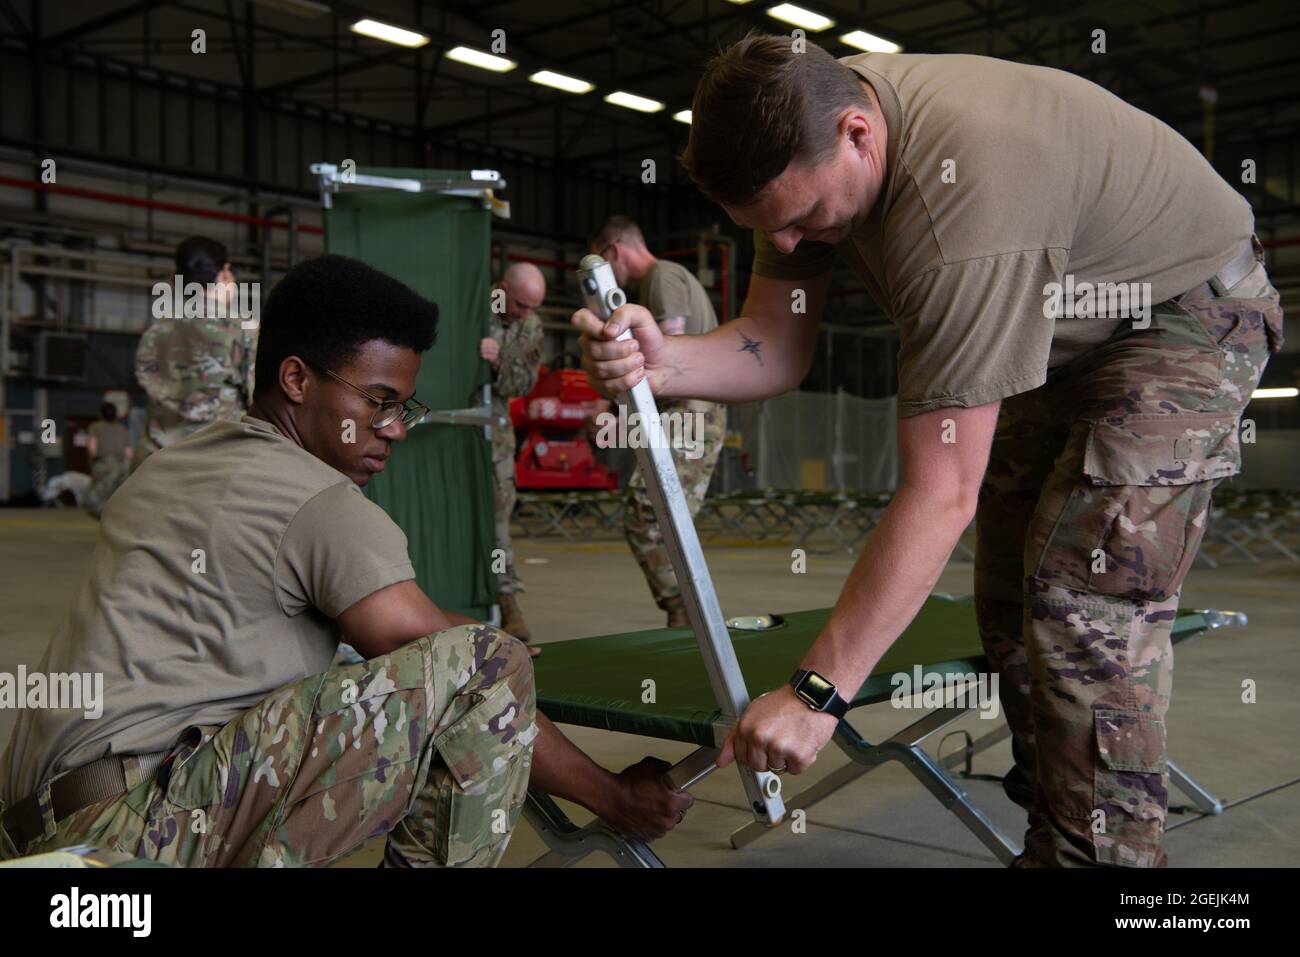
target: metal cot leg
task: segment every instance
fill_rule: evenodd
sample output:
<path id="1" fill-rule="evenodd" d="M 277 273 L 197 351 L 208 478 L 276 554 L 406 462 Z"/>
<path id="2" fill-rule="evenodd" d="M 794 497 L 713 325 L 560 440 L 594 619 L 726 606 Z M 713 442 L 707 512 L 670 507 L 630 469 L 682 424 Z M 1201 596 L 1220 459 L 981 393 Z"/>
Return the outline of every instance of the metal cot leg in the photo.
<path id="1" fill-rule="evenodd" d="M 530 789 L 523 811 L 523 816 L 537 831 L 550 850 L 532 862 L 529 867 L 567 867 L 594 852 L 605 852 L 622 868 L 663 868 L 664 864 L 644 842 L 628 839 L 599 820 L 581 828 L 575 825 L 548 794 Z"/>
<path id="2" fill-rule="evenodd" d="M 1171 784 L 1177 787 L 1186 795 L 1191 798 L 1195 806 L 1204 813 L 1210 815 L 1221 815 L 1224 809 L 1222 801 L 1216 797 L 1184 772 L 1171 761 L 1167 761 L 1167 767 Z"/>
<path id="3" fill-rule="evenodd" d="M 806 808 L 830 795 L 875 767 L 892 760 L 899 761 L 996 856 L 1001 863 L 1008 864 L 1021 850 L 1003 835 L 938 763 L 920 747 L 924 740 L 969 712 L 970 708 L 950 706 L 936 709 L 883 742 L 873 746 L 845 721 L 840 722 L 833 740 L 854 762 L 786 802 L 789 808 Z M 740 848 L 750 844 L 769 829 L 756 822 L 739 829 L 730 836 L 733 847 Z M 979 740 L 986 745 L 993 743 L 995 733 Z"/>

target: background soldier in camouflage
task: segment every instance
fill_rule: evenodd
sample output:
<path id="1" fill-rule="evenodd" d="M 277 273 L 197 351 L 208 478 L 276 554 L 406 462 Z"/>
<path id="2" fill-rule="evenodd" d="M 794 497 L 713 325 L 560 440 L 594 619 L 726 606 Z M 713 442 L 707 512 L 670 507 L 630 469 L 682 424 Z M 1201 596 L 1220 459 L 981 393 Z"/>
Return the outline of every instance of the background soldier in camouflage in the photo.
<path id="1" fill-rule="evenodd" d="M 525 590 L 516 572 L 510 523 L 517 496 L 515 464 L 516 442 L 514 429 L 510 422 L 508 400 L 529 393 L 536 383 L 543 347 L 543 330 L 535 311 L 544 301 L 546 289 L 544 276 L 536 266 L 529 263 L 515 263 L 491 291 L 491 335 L 480 342 L 480 355 L 493 367 L 492 413 L 496 422 L 492 433 L 495 486 L 496 548 L 501 550 L 493 559 L 504 563 L 499 575 L 499 602 L 502 613 L 502 629 L 526 642 L 532 637 L 516 597 Z"/>
<path id="2" fill-rule="evenodd" d="M 627 290 L 629 283 L 637 283 L 639 303 L 651 312 L 666 335 L 701 335 L 717 328 L 717 317 L 707 292 L 686 268 L 672 261 L 658 259 L 649 252 L 639 226 L 627 216 L 613 216 L 591 237 L 590 250 L 609 261 L 619 286 Z M 656 604 L 666 612 L 669 628 L 689 624 L 683 599 L 639 466 L 628 482 L 623 524 L 627 541 L 644 574 Z M 720 403 L 689 400 L 659 402 L 659 412 L 693 416 L 692 434 L 699 445 L 693 449 L 672 447 L 672 456 L 693 519 L 704 500 L 726 436 L 726 407 Z"/>
<path id="3" fill-rule="evenodd" d="M 91 515 L 98 518 L 106 501 L 128 477 L 131 453 L 128 431 L 119 420 L 117 407 L 112 403 L 106 402 L 100 406 L 101 419 L 87 429 L 89 442 L 88 452 L 91 462 L 92 485 L 88 491 L 84 504 Z"/>
<path id="4" fill-rule="evenodd" d="M 136 377 L 148 396 L 148 418 L 130 466 L 132 473 L 152 453 L 217 420 L 237 421 L 251 402 L 257 331 L 244 329 L 242 319 L 228 315 L 219 318 L 214 303 L 209 300 L 208 318 L 157 318 L 144 333 L 136 353 Z M 225 297 L 228 306 L 235 292 L 235 276 L 222 243 L 198 236 L 186 239 L 176 247 L 176 268 L 184 283 L 217 284 L 216 295 Z"/>

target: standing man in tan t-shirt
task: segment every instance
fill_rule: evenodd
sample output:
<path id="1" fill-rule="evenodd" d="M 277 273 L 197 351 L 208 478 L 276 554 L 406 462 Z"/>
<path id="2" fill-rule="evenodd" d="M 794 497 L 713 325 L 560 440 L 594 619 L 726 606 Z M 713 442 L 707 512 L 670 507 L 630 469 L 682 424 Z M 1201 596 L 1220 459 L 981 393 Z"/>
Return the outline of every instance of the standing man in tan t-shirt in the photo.
<path id="1" fill-rule="evenodd" d="M 591 237 L 590 250 L 608 260 L 620 287 L 626 289 L 630 283 L 638 284 L 639 304 L 652 314 L 665 335 L 703 335 L 718 328 L 717 318 L 707 292 L 694 275 L 678 263 L 657 258 L 648 250 L 640 227 L 627 216 L 613 216 Z M 726 435 L 726 407 L 721 403 L 687 399 L 660 403 L 659 413 L 679 415 L 681 440 L 670 449 L 692 519 L 702 506 Z M 647 580 L 654 600 L 666 613 L 669 628 L 689 625 L 684 602 L 639 467 L 629 480 L 624 515 L 625 536 Z"/>
<path id="2" fill-rule="evenodd" d="M 825 629 L 803 658 L 792 683 L 749 704 L 721 755 L 760 770 L 802 772 L 831 738 L 843 707 L 921 607 L 968 522 L 977 519 L 976 602 L 980 631 L 1012 733 L 1015 763 L 1003 787 L 1029 814 L 1022 866 L 1160 866 L 1167 794 L 1165 717 L 1172 681 L 1170 634 L 1182 583 L 1203 535 L 1212 487 L 1240 470 L 1238 419 L 1282 335 L 1282 313 L 1263 266 L 1249 206 L 1177 132 L 1086 80 L 1061 71 L 980 57 L 867 54 L 839 61 L 802 38 L 750 34 L 709 63 L 696 93 L 685 165 L 695 183 L 756 237 L 754 273 L 741 316 L 707 337 L 664 337 L 646 310 L 626 305 L 606 325 L 585 309 L 575 314 L 592 376 L 617 393 L 646 378 L 658 396 L 749 402 L 796 388 L 810 366 L 836 257 L 846 260 L 898 328 L 900 486 L 854 567 Z M 636 341 L 610 342 L 628 327 Z"/>
<path id="3" fill-rule="evenodd" d="M 91 461 L 92 485 L 86 496 L 85 505 L 91 515 L 98 518 L 106 502 L 128 476 L 128 468 L 133 452 L 129 443 L 128 431 L 119 418 L 117 407 L 113 402 L 104 401 L 100 407 L 100 419 L 88 427 L 88 454 Z"/>

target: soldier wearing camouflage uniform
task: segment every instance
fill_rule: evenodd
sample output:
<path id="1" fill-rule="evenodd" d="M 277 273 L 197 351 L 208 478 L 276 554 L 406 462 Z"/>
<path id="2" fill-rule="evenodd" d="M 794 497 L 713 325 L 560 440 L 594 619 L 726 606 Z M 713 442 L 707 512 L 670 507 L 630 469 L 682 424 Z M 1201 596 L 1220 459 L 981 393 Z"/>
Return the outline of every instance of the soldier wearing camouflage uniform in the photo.
<path id="1" fill-rule="evenodd" d="M 517 497 L 515 461 L 516 453 L 515 433 L 509 417 L 509 398 L 527 395 L 536 384 L 543 349 L 543 330 L 535 310 L 543 303 L 546 289 L 544 275 L 531 263 L 518 263 L 511 266 L 491 291 L 491 335 L 480 342 L 480 355 L 491 364 L 493 372 L 491 399 L 494 422 L 492 433 L 494 477 L 495 545 L 494 564 L 498 563 L 499 597 L 503 630 L 525 642 L 532 638 L 516 596 L 525 590 L 516 570 L 510 528 L 510 523 Z M 530 649 L 535 656 L 539 649 Z"/>
<path id="2" fill-rule="evenodd" d="M 812 43 L 796 51 L 788 38 L 750 35 L 710 62 L 698 87 L 684 164 L 697 185 L 755 237 L 754 272 L 742 316 L 708 337 L 663 340 L 649 317 L 627 306 L 607 325 L 579 311 L 589 370 L 613 392 L 647 379 L 658 395 L 755 400 L 795 387 L 808 372 L 837 257 L 848 263 L 897 328 L 900 486 L 860 556 L 828 622 L 789 685 L 752 701 L 726 741 L 722 756 L 759 769 L 804 771 L 834 734 L 836 699 L 802 673 L 815 671 L 840 698 L 849 699 L 922 605 L 969 521 L 977 522 L 975 594 L 980 633 L 1012 733 L 1013 764 L 1003 788 L 1027 813 L 1026 845 L 1015 866 L 1163 866 L 1168 782 L 1165 718 L 1172 686 L 1171 630 L 1183 582 L 1204 534 L 1213 487 L 1241 469 L 1238 424 L 1271 354 L 1283 344 L 1282 316 L 1244 200 L 1176 131 L 1084 79 L 1061 71 L 981 57 L 863 54 L 837 61 Z M 639 342 L 609 342 L 630 325 Z"/>
<path id="3" fill-rule="evenodd" d="M 35 672 L 103 676 L 99 701 L 23 709 L 0 763 L 0 859 L 82 844 L 178 866 L 324 866 L 384 834 L 386 866 L 492 866 L 501 860 L 530 784 L 583 805 L 625 834 L 653 840 L 681 821 L 691 800 L 661 780 L 668 764 L 648 758 L 616 775 L 596 766 L 536 710 L 531 660 L 523 644 L 500 630 L 439 608 L 416 586 L 403 532 L 360 491 L 425 409 L 413 400 L 421 355 L 433 341 L 437 308 L 396 281 L 354 260 L 329 255 L 301 263 L 280 282 L 266 307 L 261 329 L 262 368 L 252 411 L 237 423 L 219 422 L 157 453 L 107 504 L 88 576 Z M 331 668 L 331 659 L 343 635 L 365 656 L 361 663 Z"/>
<path id="4" fill-rule="evenodd" d="M 650 311 L 666 335 L 702 335 L 717 328 L 717 318 L 707 292 L 684 266 L 652 256 L 636 223 L 626 216 L 614 216 L 592 237 L 590 248 L 610 262 L 620 288 L 638 284 L 638 303 Z M 628 482 L 624 514 L 624 528 L 627 541 L 644 574 L 656 604 L 667 613 L 668 627 L 689 625 L 683 599 L 639 466 Z M 693 417 L 692 448 L 674 446 L 671 453 L 692 519 L 704 502 L 726 435 L 726 407 L 722 403 L 680 399 L 659 404 L 659 413 Z"/>
<path id="5" fill-rule="evenodd" d="M 251 403 L 257 330 L 243 328 L 244 320 L 230 315 L 230 308 L 219 309 L 210 297 L 203 318 L 157 318 L 143 334 L 136 355 L 136 378 L 148 396 L 148 418 L 130 466 L 133 473 L 150 454 L 216 421 L 238 421 Z M 176 267 L 183 283 L 214 284 L 213 296 L 226 296 L 227 307 L 233 299 L 235 278 L 224 245 L 203 237 L 190 237 L 177 246 Z"/>

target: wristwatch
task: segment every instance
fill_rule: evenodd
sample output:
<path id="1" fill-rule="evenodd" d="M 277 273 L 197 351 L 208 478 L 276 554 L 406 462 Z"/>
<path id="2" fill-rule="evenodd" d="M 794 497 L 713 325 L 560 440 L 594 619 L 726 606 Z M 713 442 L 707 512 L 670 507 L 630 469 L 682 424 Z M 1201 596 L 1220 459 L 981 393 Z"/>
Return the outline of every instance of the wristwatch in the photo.
<path id="1" fill-rule="evenodd" d="M 849 703 L 840 696 L 835 685 L 817 672 L 810 669 L 797 669 L 789 681 L 797 696 L 807 704 L 811 710 L 830 714 L 837 718 L 843 718 L 849 708 Z"/>

